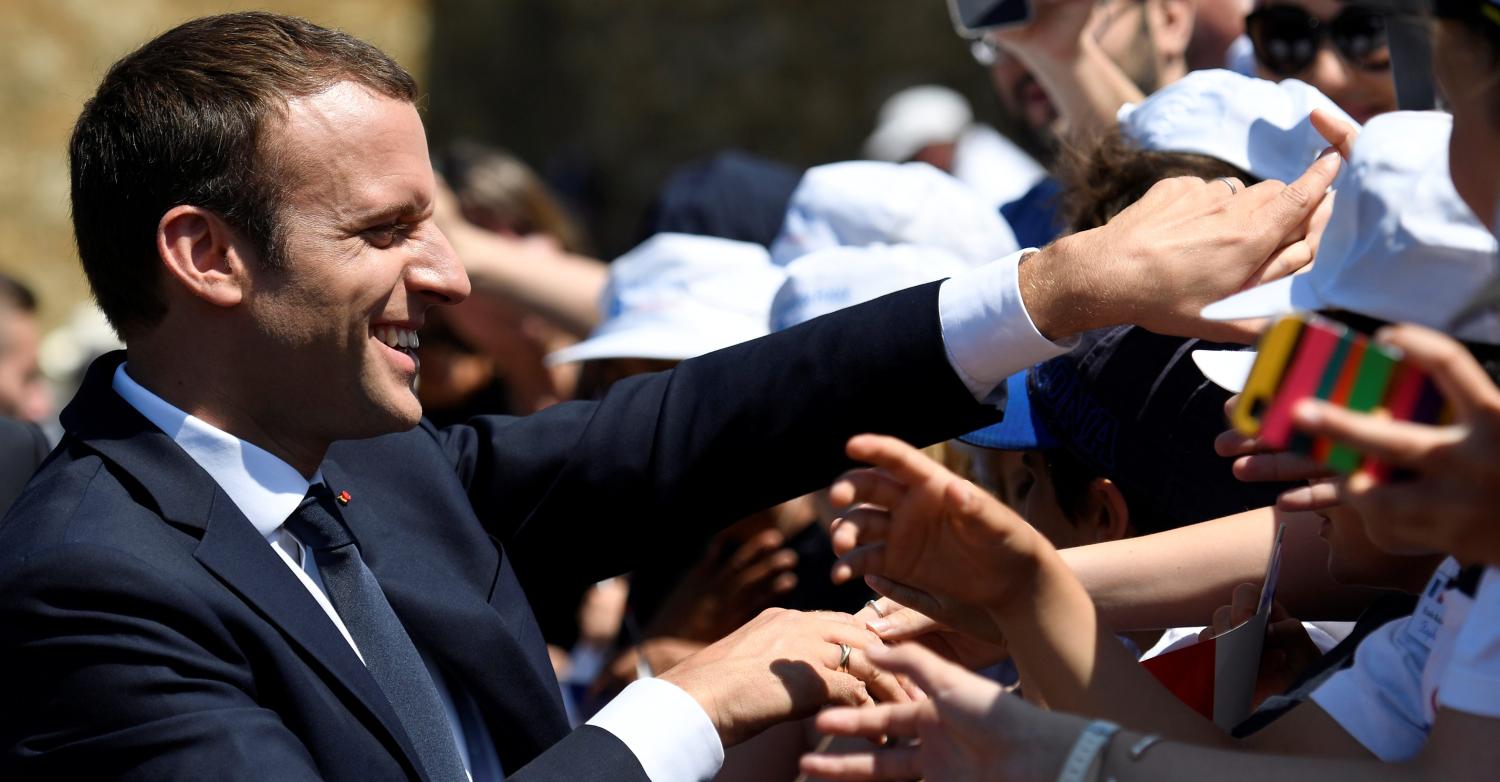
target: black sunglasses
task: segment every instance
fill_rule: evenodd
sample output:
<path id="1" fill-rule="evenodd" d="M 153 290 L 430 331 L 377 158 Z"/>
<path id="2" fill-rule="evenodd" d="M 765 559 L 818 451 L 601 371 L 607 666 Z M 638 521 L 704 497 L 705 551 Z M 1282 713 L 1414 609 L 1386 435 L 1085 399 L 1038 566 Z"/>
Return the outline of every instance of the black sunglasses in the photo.
<path id="1" fill-rule="evenodd" d="M 1282 77 L 1293 77 L 1307 69 L 1313 62 L 1326 39 L 1331 39 L 1335 48 L 1345 61 L 1363 70 L 1380 71 L 1389 68 L 1389 59 L 1386 53 L 1386 19 L 1382 12 L 1365 6 L 1347 5 L 1331 20 L 1324 22 L 1300 7 L 1288 5 L 1272 5 L 1257 10 L 1246 17 L 1246 29 L 1258 61 L 1269 70 Z"/>

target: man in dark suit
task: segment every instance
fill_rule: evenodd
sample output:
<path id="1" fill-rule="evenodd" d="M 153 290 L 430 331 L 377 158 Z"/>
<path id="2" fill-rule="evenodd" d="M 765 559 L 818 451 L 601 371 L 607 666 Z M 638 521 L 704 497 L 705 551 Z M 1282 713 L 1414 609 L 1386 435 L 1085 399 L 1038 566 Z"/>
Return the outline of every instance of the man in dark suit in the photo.
<path id="1" fill-rule="evenodd" d="M 1017 368 L 1063 349 L 1049 340 L 1141 312 L 1161 329 L 1196 323 L 1197 306 L 1241 285 L 1302 221 L 1323 180 L 1234 202 L 1217 183 L 1179 182 L 1142 213 L 1179 230 L 1171 244 L 1128 238 L 1152 225 L 998 262 L 972 278 L 918 288 L 620 385 L 599 403 L 568 403 L 527 419 L 484 418 L 442 431 L 423 423 L 413 391 L 415 334 L 428 308 L 464 298 L 469 282 L 431 218 L 433 181 L 411 77 L 372 46 L 302 21 L 260 13 L 198 19 L 166 33 L 114 65 L 81 116 L 72 138 L 73 214 L 81 257 L 98 301 L 129 347 L 96 363 L 63 418 L 66 438 L 0 527 L 0 674 L 11 705 L 0 713 L 0 775 L 8 778 L 655 779 L 710 777 L 728 744 L 827 703 L 903 697 L 858 651 L 874 638 L 845 616 L 769 612 L 660 676 L 633 684 L 586 726 L 568 734 L 547 656 L 524 595 L 624 572 L 662 535 L 705 534 L 748 512 L 813 488 L 846 466 L 842 443 L 871 427 L 925 443 L 994 418 L 977 402 Z M 1256 239 L 1229 239 L 1257 215 L 1273 227 Z M 1129 276 L 1102 260 L 1101 247 L 1130 262 Z M 1158 274 L 1178 283 L 1164 294 Z"/>

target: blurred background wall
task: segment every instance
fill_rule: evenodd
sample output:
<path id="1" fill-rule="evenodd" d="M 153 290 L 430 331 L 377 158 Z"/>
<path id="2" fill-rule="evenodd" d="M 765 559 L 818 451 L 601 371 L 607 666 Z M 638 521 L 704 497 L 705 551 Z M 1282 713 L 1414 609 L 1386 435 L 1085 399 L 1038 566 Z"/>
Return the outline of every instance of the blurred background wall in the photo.
<path id="1" fill-rule="evenodd" d="M 800 166 L 856 157 L 883 98 L 901 87 L 927 82 L 944 83 L 968 95 L 980 118 L 994 118 L 985 75 L 954 35 L 941 0 L 293 0 L 263 0 L 254 3 L 199 0 L 0 0 L 0 267 L 33 286 L 42 299 L 44 324 L 57 324 L 87 297 L 67 218 L 66 144 L 71 123 L 109 64 L 151 36 L 189 17 L 252 7 L 295 14 L 354 33 L 382 47 L 415 73 L 427 93 L 424 110 L 434 148 L 462 137 L 508 148 L 536 167 L 581 211 L 606 259 L 629 249 L 646 202 L 672 167 L 718 150 L 740 148 Z"/>

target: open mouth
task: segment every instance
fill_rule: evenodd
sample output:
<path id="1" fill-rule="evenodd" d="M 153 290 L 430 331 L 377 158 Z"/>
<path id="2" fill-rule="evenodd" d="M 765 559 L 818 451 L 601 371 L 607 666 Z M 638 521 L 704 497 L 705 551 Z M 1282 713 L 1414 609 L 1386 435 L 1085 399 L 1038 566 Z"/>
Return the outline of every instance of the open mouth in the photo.
<path id="1" fill-rule="evenodd" d="M 392 325 L 377 325 L 371 327 L 371 333 L 374 338 L 393 350 L 409 357 L 414 364 L 417 360 L 416 350 L 421 345 L 416 330 Z"/>

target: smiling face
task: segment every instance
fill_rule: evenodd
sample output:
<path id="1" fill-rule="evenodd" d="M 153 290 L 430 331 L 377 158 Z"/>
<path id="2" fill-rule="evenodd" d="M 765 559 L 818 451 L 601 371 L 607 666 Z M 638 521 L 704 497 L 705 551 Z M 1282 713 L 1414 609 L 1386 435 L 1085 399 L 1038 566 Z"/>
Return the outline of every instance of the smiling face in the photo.
<path id="1" fill-rule="evenodd" d="M 284 121 L 267 128 L 263 148 L 283 151 L 276 163 L 285 189 L 280 211 L 285 269 L 253 264 L 245 303 L 255 336 L 247 342 L 256 354 L 235 358 L 262 369 L 252 390 L 262 408 L 280 419 L 266 428 L 311 443 L 366 437 L 408 429 L 419 421 L 422 409 L 411 387 L 416 376 L 415 335 L 431 305 L 461 301 L 469 291 L 468 279 L 448 243 L 432 221 L 434 182 L 422 124 L 411 103 L 382 97 L 346 81 L 320 93 L 290 101 Z"/>

